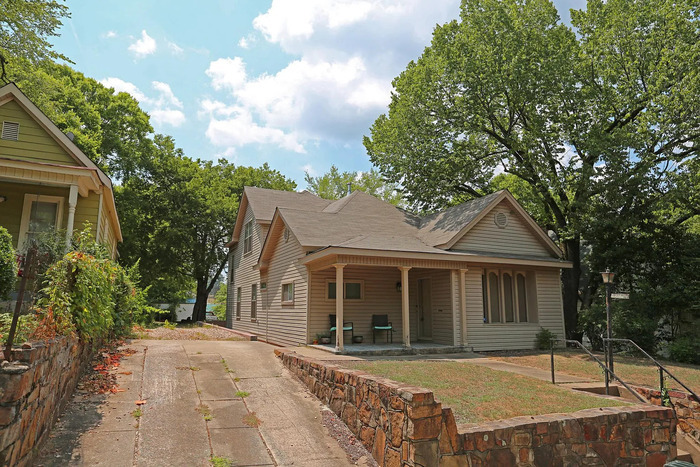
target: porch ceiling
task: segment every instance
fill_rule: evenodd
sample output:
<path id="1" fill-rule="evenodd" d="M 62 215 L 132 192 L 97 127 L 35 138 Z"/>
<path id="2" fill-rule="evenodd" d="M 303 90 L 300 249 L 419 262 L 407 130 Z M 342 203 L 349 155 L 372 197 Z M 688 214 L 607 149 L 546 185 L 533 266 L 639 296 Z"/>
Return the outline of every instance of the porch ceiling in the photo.
<path id="1" fill-rule="evenodd" d="M 66 166 L 55 164 L 37 163 L 0 158 L 0 179 L 16 183 L 32 184 L 65 187 L 77 184 L 79 193 L 82 197 L 86 197 L 90 191 L 99 192 L 101 184 L 97 174 L 92 169 L 81 167 Z"/>

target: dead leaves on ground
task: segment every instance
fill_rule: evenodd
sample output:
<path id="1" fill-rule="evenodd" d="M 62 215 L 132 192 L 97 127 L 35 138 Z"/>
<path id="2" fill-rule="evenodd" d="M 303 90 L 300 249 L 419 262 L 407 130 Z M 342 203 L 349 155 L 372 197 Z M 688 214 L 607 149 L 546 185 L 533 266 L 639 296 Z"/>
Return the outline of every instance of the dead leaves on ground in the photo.
<path id="1" fill-rule="evenodd" d="M 90 367 L 79 384 L 79 388 L 91 395 L 96 394 L 101 394 L 125 392 L 126 390 L 118 387 L 117 380 L 117 373 L 122 358 L 135 354 L 136 350 L 125 348 L 119 348 L 125 344 L 124 341 L 115 341 L 109 343 L 98 351 L 92 359 Z M 133 373 L 130 371 L 118 372 L 118 374 L 129 375 Z"/>

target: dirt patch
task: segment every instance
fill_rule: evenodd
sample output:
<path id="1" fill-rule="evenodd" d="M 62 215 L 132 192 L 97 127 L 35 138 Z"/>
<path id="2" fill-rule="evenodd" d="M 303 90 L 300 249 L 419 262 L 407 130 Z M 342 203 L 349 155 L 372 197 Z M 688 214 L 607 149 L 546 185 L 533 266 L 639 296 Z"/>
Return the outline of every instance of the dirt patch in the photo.
<path id="1" fill-rule="evenodd" d="M 169 329 L 165 327 L 159 327 L 151 329 L 139 329 L 135 332 L 139 339 L 171 340 L 212 340 L 235 341 L 245 340 L 225 329 L 212 326 L 179 326 L 174 329 Z"/>
<path id="2" fill-rule="evenodd" d="M 378 467 L 378 465 L 371 455 L 349 429 L 342 420 L 331 411 L 327 409 L 321 410 L 323 424 L 328 430 L 330 434 L 339 444 L 344 450 L 350 458 L 352 462 L 358 465 L 370 467 Z"/>

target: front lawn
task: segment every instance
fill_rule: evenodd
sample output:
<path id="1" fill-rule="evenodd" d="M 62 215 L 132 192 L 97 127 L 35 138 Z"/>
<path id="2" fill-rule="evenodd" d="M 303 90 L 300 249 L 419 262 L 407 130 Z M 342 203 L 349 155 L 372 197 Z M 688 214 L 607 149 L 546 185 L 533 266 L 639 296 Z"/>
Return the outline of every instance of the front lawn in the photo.
<path id="1" fill-rule="evenodd" d="M 614 372 L 623 380 L 628 383 L 647 386 L 658 389 L 659 383 L 659 376 L 658 369 L 650 360 L 634 357 L 615 354 L 614 359 Z M 589 356 L 581 351 L 569 350 L 556 350 L 555 355 L 555 371 L 581 377 L 589 378 L 593 381 L 602 381 L 604 377 L 602 370 Z M 490 354 L 490 358 L 506 362 L 548 370 L 550 369 L 550 352 L 513 352 L 507 353 Z M 662 361 L 663 365 L 685 384 L 697 393 L 700 392 L 700 367 L 691 365 L 673 363 Z M 672 378 L 666 378 L 667 387 L 675 389 L 682 389 Z M 604 362 L 604 355 L 597 355 L 600 360 Z"/>
<path id="2" fill-rule="evenodd" d="M 494 370 L 484 367 L 462 362 L 390 361 L 374 361 L 372 362 L 343 362 L 344 366 L 364 371 L 396 381 L 433 390 L 436 398 L 446 406 L 451 407 L 458 424 L 475 423 L 527 415 L 537 415 L 551 413 L 567 413 L 590 408 L 627 405 L 626 403 L 575 392 L 546 382 L 511 373 Z"/>

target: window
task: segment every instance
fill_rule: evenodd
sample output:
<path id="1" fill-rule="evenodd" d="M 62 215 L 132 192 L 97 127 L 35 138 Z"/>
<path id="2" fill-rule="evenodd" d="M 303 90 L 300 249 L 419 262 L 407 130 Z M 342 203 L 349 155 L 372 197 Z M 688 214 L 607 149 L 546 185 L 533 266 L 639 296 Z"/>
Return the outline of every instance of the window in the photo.
<path id="1" fill-rule="evenodd" d="M 244 254 L 248 253 L 252 251 L 252 245 L 253 223 L 253 219 L 244 225 Z"/>
<path id="2" fill-rule="evenodd" d="M 282 303 L 285 304 L 285 303 L 290 304 L 294 302 L 294 284 L 292 283 L 288 283 L 286 284 L 282 284 Z"/>
<path id="3" fill-rule="evenodd" d="M 487 270 L 482 276 L 483 317 L 485 323 L 524 323 L 535 320 L 536 314 L 534 299 L 534 273 L 517 272 L 506 270 Z"/>
<path id="4" fill-rule="evenodd" d="M 238 286 L 236 293 L 236 318 L 240 320 L 241 314 L 241 302 L 242 304 L 241 292 L 242 288 Z"/>
<path id="5" fill-rule="evenodd" d="M 348 300 L 362 300 L 363 296 L 364 282 L 362 281 L 353 280 L 351 281 L 344 282 L 344 298 Z M 327 284 L 327 300 L 336 300 L 336 283 L 328 281 Z"/>
<path id="6" fill-rule="evenodd" d="M 62 215 L 64 197 L 27 194 L 25 196 L 22 215 L 20 224 L 19 249 L 24 250 L 30 243 L 34 239 L 42 233 L 56 231 L 60 226 L 60 222 Z"/>
<path id="7" fill-rule="evenodd" d="M 257 317 L 257 284 L 252 284 L 251 287 L 251 320 L 255 320 Z"/>

